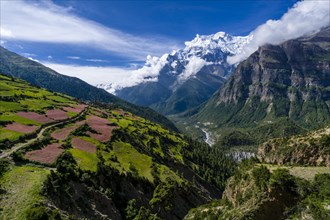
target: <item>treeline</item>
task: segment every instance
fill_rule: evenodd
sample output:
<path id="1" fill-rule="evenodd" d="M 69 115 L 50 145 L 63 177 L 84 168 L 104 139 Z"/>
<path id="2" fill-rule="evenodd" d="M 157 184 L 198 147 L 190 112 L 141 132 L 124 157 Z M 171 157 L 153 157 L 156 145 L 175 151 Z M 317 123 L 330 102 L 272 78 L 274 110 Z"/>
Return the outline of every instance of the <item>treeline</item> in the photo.
<path id="1" fill-rule="evenodd" d="M 208 182 L 216 185 L 219 189 L 223 190 L 226 184 L 226 180 L 233 175 L 236 169 L 237 165 L 233 158 L 226 156 L 223 150 L 219 148 L 213 148 L 209 146 L 205 143 L 194 140 L 190 138 L 186 138 L 187 143 L 188 141 L 188 146 L 183 149 L 182 153 L 187 162 L 192 162 L 199 167 L 193 166 L 192 167 L 196 173 L 197 172 L 202 178 Z"/>

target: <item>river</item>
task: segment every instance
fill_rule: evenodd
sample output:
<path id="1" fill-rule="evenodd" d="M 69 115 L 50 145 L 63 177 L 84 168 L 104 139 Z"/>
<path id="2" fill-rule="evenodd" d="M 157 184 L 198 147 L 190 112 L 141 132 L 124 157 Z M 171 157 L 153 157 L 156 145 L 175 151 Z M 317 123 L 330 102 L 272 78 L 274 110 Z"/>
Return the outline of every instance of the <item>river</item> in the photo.
<path id="1" fill-rule="evenodd" d="M 212 146 L 214 143 L 214 141 L 209 132 L 204 128 L 200 129 L 204 132 L 205 136 L 205 140 L 204 141 L 210 146 Z"/>

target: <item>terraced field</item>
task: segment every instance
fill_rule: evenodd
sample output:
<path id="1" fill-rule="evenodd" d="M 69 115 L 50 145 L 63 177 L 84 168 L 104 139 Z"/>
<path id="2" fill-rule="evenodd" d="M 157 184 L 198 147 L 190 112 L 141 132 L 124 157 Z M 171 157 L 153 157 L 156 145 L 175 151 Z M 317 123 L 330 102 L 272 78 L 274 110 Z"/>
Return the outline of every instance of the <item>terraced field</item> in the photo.
<path id="1" fill-rule="evenodd" d="M 64 151 L 59 143 L 53 143 L 46 146 L 41 149 L 30 151 L 25 154 L 24 157 L 29 160 L 45 164 L 50 164 L 54 163 L 60 154 Z"/>
<path id="2" fill-rule="evenodd" d="M 82 169 L 95 171 L 97 162 L 97 150 L 107 160 L 109 165 L 119 170 L 123 173 L 137 172 L 140 175 L 152 181 L 152 154 L 162 158 L 166 155 L 179 162 L 183 162 L 180 152 L 180 147 L 186 144 L 177 136 L 155 124 L 133 115 L 120 109 L 111 110 L 91 108 L 84 117 L 72 123 L 69 123 L 61 127 L 56 127 L 51 130 L 48 135 L 48 142 L 44 144 L 21 151 L 23 158 L 32 161 L 50 165 L 54 163 L 59 155 L 64 151 L 63 146 L 68 142 L 71 146 L 70 151 Z M 72 100 L 68 100 L 69 106 L 63 107 L 62 110 L 46 110 L 44 115 L 31 111 L 15 113 L 20 116 L 39 124 L 43 123 L 44 125 L 55 120 L 65 120 L 69 118 L 63 117 L 64 110 L 68 110 L 77 114 L 81 112 L 85 106 L 77 103 L 71 104 Z M 138 151 L 131 144 L 129 139 L 126 143 L 110 140 L 115 129 L 123 129 L 130 133 L 131 139 L 140 139 L 140 142 L 147 146 L 146 151 L 151 151 L 150 157 Z M 108 141 L 112 142 L 113 148 L 112 152 L 105 151 Z M 38 125 L 29 125 L 29 128 L 38 129 Z M 174 173 L 165 176 L 171 176 L 175 179 L 179 179 Z M 162 138 L 152 136 L 155 134 L 160 134 Z M 117 158 L 115 162 L 109 158 Z M 19 123 L 12 122 L 11 126 Z M 164 146 L 168 145 L 168 149 L 160 146 Z M 159 177 L 165 181 L 166 177 Z M 20 126 L 28 126 L 23 124 Z"/>
<path id="3" fill-rule="evenodd" d="M 119 109 L 110 110 L 92 107 L 83 115 L 72 122 L 64 123 L 69 119 L 80 114 L 87 106 L 79 103 L 70 97 L 41 89 L 37 89 L 23 81 L 0 75 L 0 85 L 1 107 L 0 112 L 1 130 L 0 141 L 2 149 L 6 148 L 5 142 L 14 143 L 18 141 L 22 142 L 29 138 L 27 134 L 37 133 L 40 128 L 59 121 L 65 121 L 60 126 L 52 128 L 35 143 L 30 144 L 17 152 L 23 160 L 50 166 L 54 165 L 57 158 L 66 150 L 70 152 L 82 170 L 96 171 L 98 161 L 97 152 L 105 159 L 107 164 L 123 173 L 135 173 L 153 182 L 152 169 L 159 169 L 160 179 L 164 181 L 168 178 L 178 180 L 182 179 L 165 166 L 153 162 L 152 155 L 162 158 L 169 157 L 178 162 L 183 162 L 179 147 L 186 144 L 181 138 L 169 131 L 164 129 L 158 125 Z M 112 140 L 113 132 L 119 129 L 129 133 L 130 138 L 124 142 L 120 140 Z M 138 150 L 130 143 L 136 138 L 143 144 L 145 149 Z M 110 142 L 112 146 L 112 151 L 107 146 Z M 116 139 L 122 135 L 117 135 Z"/>
<path id="4" fill-rule="evenodd" d="M 42 126 L 59 121 L 68 119 L 76 115 L 84 109 L 87 105 L 78 104 L 73 98 L 60 94 L 53 93 L 43 89 L 36 88 L 23 81 L 0 75 L 0 150 L 7 147 L 5 143 L 13 142 L 24 139 L 29 135 L 35 134 Z"/>

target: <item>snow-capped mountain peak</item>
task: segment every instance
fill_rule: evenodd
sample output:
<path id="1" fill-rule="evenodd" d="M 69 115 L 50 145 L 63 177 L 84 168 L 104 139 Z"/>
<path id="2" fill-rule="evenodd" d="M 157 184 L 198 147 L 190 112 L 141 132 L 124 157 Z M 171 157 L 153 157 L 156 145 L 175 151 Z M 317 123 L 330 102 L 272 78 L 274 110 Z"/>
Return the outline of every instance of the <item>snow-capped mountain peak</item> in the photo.
<path id="1" fill-rule="evenodd" d="M 223 38 L 226 36 L 231 36 L 229 35 L 224 32 L 219 32 L 215 34 L 214 34 L 212 38 L 212 39 L 216 39 Z"/>
<path id="2" fill-rule="evenodd" d="M 226 65 L 226 69 L 229 66 L 226 61 L 226 57 L 230 55 L 235 55 L 241 52 L 242 48 L 252 39 L 252 36 L 232 36 L 224 32 L 220 32 L 210 35 L 201 35 L 197 34 L 193 40 L 185 42 L 185 48 L 173 51 L 171 54 L 164 54 L 161 58 L 148 55 L 145 63 L 142 68 L 132 71 L 132 74 L 130 78 L 126 79 L 121 83 L 115 83 L 107 85 L 98 85 L 98 87 L 103 88 L 112 93 L 116 93 L 116 90 L 120 90 L 124 88 L 130 87 L 149 82 L 157 82 L 160 74 L 166 74 L 172 77 L 172 80 L 167 81 L 167 83 L 171 81 L 172 85 L 165 85 L 169 88 L 177 88 L 177 86 L 183 83 L 190 78 L 195 76 L 204 66 L 219 65 Z M 215 71 L 211 74 L 218 74 L 219 71 Z M 223 73 L 221 77 L 225 77 L 227 73 Z"/>
<path id="3" fill-rule="evenodd" d="M 197 34 L 195 38 L 191 41 L 184 42 L 186 47 L 182 50 L 189 54 L 189 52 L 194 51 L 200 51 L 204 52 L 204 56 L 207 53 L 211 53 L 216 49 L 220 50 L 224 53 L 228 53 L 232 55 L 234 55 L 240 53 L 244 45 L 248 43 L 251 39 L 253 37 L 249 36 L 232 36 L 224 32 L 218 32 L 218 33 L 210 35 L 199 35 Z"/>

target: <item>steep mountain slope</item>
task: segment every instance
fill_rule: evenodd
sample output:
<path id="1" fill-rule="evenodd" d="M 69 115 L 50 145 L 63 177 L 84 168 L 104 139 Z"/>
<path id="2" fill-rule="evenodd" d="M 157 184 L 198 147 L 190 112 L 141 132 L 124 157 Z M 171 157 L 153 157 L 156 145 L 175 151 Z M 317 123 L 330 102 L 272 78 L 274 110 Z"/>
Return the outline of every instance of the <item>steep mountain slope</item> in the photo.
<path id="1" fill-rule="evenodd" d="M 115 94 L 124 99 L 134 103 L 146 106 L 150 106 L 157 111 L 167 115 L 180 113 L 199 105 L 208 99 L 223 83 L 228 74 L 231 72 L 232 68 L 226 61 L 227 56 L 239 53 L 241 49 L 250 39 L 250 37 L 241 37 L 231 36 L 223 32 L 221 32 L 207 36 L 201 36 L 197 35 L 195 39 L 186 43 L 186 48 L 175 51 L 170 54 L 164 54 L 161 58 L 149 57 L 144 67 L 136 72 L 138 74 L 145 73 L 144 78 L 132 85 L 122 87 L 114 85 L 101 85 L 99 86 L 109 91 L 115 90 Z"/>
<path id="2" fill-rule="evenodd" d="M 37 62 L 28 59 L 9 51 L 1 46 L 0 48 L 0 72 L 6 75 L 21 78 L 37 86 L 46 88 L 55 92 L 60 92 L 74 97 L 80 99 L 93 102 L 100 102 L 109 103 L 116 105 L 142 117 L 148 118 L 149 120 L 160 123 L 173 130 L 177 130 L 173 124 L 168 119 L 152 110 L 148 108 L 137 106 L 122 100 L 102 90 L 92 86 L 78 78 L 66 76 L 58 73 L 48 68 Z"/>
<path id="3" fill-rule="evenodd" d="M 296 128 L 301 127 L 308 129 L 319 128 L 327 125 L 330 121 L 330 28 L 328 27 L 323 29 L 319 32 L 309 36 L 287 41 L 280 45 L 266 45 L 261 47 L 246 60 L 239 64 L 234 73 L 220 90 L 214 94 L 210 100 L 191 119 L 196 125 L 196 122 L 205 123 L 211 122 L 212 124 L 209 129 L 215 129 L 226 127 L 254 128 L 260 126 L 264 126 L 265 131 L 270 127 L 283 126 L 283 121 L 278 124 L 278 119 L 288 118 L 287 123 L 291 124 L 296 124 Z"/>
<path id="4" fill-rule="evenodd" d="M 6 156 L 6 160 L 0 159 L 0 219 L 7 219 L 149 219 L 182 219 L 190 209 L 219 197 L 226 180 L 235 171 L 235 163 L 220 151 L 186 138 L 182 135 L 165 129 L 159 125 L 118 108 L 107 108 L 97 105 L 87 105 L 67 96 L 35 87 L 21 80 L 0 75 L 0 95 L 2 104 L 0 122 L 1 135 L 7 130 L 17 129 L 14 135 L 0 140 L 1 153 L 0 157 Z M 36 132 L 30 136 L 23 136 L 31 126 L 39 126 L 48 129 L 35 139 Z M 5 152 L 15 149 L 11 159 Z M 35 137 L 33 142 L 28 141 Z"/>
<path id="5" fill-rule="evenodd" d="M 328 208 L 330 199 L 329 189 L 330 179 L 330 175 L 329 171 L 321 174 L 314 174 L 311 179 L 307 179 L 294 173 L 289 172 L 289 170 L 282 168 L 269 169 L 265 166 L 253 163 L 247 161 L 240 165 L 239 171 L 229 180 L 221 200 L 215 201 L 209 204 L 191 210 L 184 220 L 192 219 L 196 220 L 203 219 L 230 219 L 241 220 L 246 219 L 257 220 L 262 219 L 277 220 L 292 219 L 296 220 L 300 219 L 321 220 L 329 219 L 330 215 Z M 302 168 L 305 172 L 309 170 L 309 167 Z"/>

